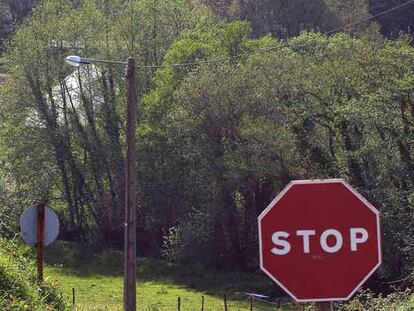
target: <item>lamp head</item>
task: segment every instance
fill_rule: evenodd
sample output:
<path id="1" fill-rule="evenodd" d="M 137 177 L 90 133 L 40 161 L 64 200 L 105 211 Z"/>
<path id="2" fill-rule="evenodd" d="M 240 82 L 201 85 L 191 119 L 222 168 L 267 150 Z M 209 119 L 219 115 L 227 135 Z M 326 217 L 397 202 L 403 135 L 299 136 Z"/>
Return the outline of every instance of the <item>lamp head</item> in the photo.
<path id="1" fill-rule="evenodd" d="M 67 63 L 72 66 L 78 67 L 83 64 L 91 64 L 92 62 L 90 59 L 81 57 L 76 55 L 71 55 L 66 57 L 66 63 Z"/>

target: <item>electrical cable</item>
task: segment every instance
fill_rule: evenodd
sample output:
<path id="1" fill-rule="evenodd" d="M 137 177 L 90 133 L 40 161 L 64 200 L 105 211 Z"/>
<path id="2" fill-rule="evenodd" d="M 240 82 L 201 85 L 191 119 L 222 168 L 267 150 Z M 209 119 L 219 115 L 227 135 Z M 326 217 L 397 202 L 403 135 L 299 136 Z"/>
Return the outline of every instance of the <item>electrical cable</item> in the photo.
<path id="1" fill-rule="evenodd" d="M 330 30 L 330 31 L 323 33 L 326 35 L 341 30 L 345 28 L 351 27 L 356 25 L 383 15 L 390 12 L 398 9 L 408 5 L 414 3 L 414 0 L 411 0 L 404 3 L 391 8 L 384 11 L 357 21 L 338 28 Z"/>

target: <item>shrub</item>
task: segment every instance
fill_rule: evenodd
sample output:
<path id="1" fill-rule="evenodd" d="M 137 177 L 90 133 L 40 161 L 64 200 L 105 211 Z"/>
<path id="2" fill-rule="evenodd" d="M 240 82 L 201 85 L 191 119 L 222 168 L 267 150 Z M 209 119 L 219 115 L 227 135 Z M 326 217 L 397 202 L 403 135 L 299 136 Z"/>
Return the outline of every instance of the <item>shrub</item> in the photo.
<path id="1" fill-rule="evenodd" d="M 27 248 L 12 241 L 0 240 L 0 310 L 6 310 L 21 311 L 28 310 L 33 311 L 56 310 L 68 310 L 67 304 L 62 295 L 55 285 L 46 281 L 42 284 L 37 284 L 33 265 L 30 259 L 28 248 Z"/>
<path id="2" fill-rule="evenodd" d="M 413 294 L 411 290 L 407 289 L 408 290 L 395 292 L 390 294 L 386 296 L 379 295 L 379 296 L 374 295 L 371 291 L 367 290 L 360 290 L 359 292 L 352 300 L 345 304 L 341 304 L 336 306 L 336 310 L 345 311 L 357 311 L 361 310 L 370 311 L 387 311 L 391 310 L 406 311 L 414 311 L 414 298 Z"/>
<path id="3" fill-rule="evenodd" d="M 162 254 L 164 259 L 171 263 L 181 263 L 185 264 L 190 263 L 199 263 L 204 265 L 208 265 L 215 260 L 211 258 L 209 246 L 209 235 L 212 234 L 211 229 L 211 214 L 199 212 L 194 214 L 188 219 L 183 220 L 175 226 L 169 228 L 168 232 L 164 236 Z"/>

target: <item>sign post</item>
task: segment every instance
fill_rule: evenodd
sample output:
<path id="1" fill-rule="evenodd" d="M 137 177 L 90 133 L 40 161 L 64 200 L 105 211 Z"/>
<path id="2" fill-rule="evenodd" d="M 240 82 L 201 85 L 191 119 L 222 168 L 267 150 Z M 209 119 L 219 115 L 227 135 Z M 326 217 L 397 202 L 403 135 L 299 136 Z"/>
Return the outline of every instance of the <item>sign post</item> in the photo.
<path id="1" fill-rule="evenodd" d="M 316 311 L 331 311 L 333 310 L 332 303 L 330 302 L 317 302 L 316 305 Z"/>
<path id="2" fill-rule="evenodd" d="M 36 248 L 37 267 L 38 279 L 39 283 L 43 282 L 43 275 L 44 247 L 54 242 L 59 234 L 59 221 L 55 212 L 43 203 L 41 203 L 25 210 L 20 217 L 19 224 L 20 222 L 21 233 L 23 240 Z"/>
<path id="3" fill-rule="evenodd" d="M 315 180 L 293 181 L 279 194 L 261 214 L 258 218 L 260 255 L 260 268 L 297 302 L 316 302 L 317 310 L 332 310 L 331 302 L 348 300 L 355 292 L 381 264 L 381 254 L 379 212 L 354 189 L 343 180 L 339 179 Z"/>
<path id="4" fill-rule="evenodd" d="M 38 282 L 41 283 L 43 282 L 43 258 L 44 240 L 44 236 L 45 214 L 45 205 L 44 203 L 40 203 L 37 207 L 37 240 L 36 244 L 37 258 L 37 266 L 38 278 Z"/>

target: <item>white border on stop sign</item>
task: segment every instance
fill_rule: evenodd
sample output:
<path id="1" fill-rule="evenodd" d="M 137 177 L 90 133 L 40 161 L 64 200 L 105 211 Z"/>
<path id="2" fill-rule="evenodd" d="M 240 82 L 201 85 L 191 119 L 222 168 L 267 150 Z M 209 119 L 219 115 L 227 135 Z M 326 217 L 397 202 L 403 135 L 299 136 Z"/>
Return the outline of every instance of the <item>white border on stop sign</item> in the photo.
<path id="1" fill-rule="evenodd" d="M 382 261 L 381 236 L 379 213 L 379 211 L 351 186 L 347 182 L 342 179 L 315 179 L 313 180 L 295 180 L 290 182 L 262 212 L 258 217 L 259 245 L 260 268 L 279 286 L 291 296 L 297 302 L 319 302 L 342 301 L 349 300 L 362 285 L 377 269 L 381 265 Z M 377 220 L 378 260 L 378 263 L 354 289 L 347 297 L 306 299 L 299 299 L 292 293 L 268 271 L 263 267 L 261 223 L 261 220 L 270 210 L 286 193 L 291 187 L 295 185 L 318 184 L 324 184 L 326 183 L 340 183 L 353 193 L 358 199 L 372 211 L 374 212 Z"/>

